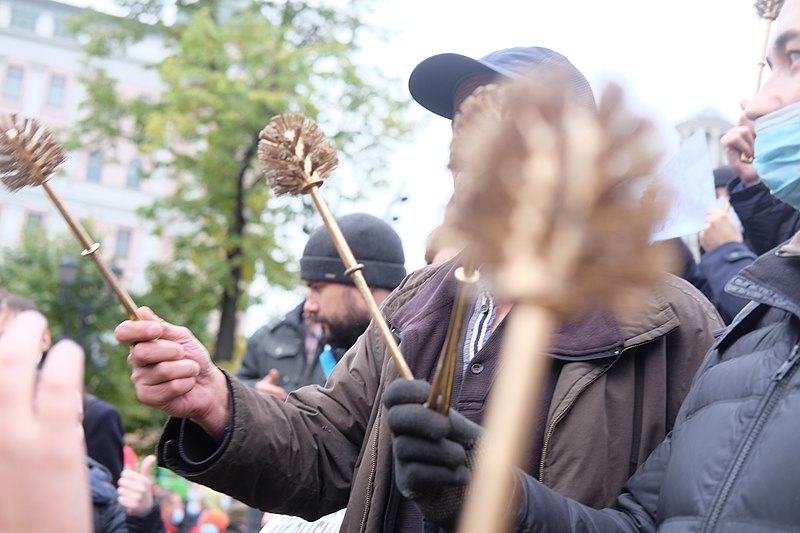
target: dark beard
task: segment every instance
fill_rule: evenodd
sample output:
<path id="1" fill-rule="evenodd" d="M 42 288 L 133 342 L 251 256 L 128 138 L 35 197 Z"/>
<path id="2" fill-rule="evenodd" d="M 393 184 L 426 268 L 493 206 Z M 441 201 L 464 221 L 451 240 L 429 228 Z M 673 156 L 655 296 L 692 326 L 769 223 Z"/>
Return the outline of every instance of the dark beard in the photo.
<path id="1" fill-rule="evenodd" d="M 341 320 L 324 320 L 328 327 L 329 332 L 323 342 L 329 343 L 333 349 L 349 349 L 363 333 L 366 329 L 370 322 L 370 317 L 351 312 Z"/>

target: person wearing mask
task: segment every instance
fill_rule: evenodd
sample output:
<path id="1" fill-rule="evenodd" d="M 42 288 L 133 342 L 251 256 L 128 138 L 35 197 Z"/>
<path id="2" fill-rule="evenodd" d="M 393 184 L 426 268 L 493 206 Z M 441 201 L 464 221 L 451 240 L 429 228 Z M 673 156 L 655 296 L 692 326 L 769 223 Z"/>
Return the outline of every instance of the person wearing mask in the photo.
<path id="1" fill-rule="evenodd" d="M 800 464 L 793 459 L 800 436 L 800 302 L 800 231 L 740 272 L 728 286 L 733 294 L 753 300 L 717 340 L 699 370 L 671 432 L 625 484 L 612 507 L 596 510 L 556 493 L 526 473 L 516 471 L 516 499 L 509 507 L 509 516 L 516 531 L 687 531 L 762 532 L 795 531 L 800 523 L 800 510 L 796 496 L 800 490 Z M 786 0 L 780 13 L 768 57 L 772 73 L 745 110 L 746 118 L 754 122 L 755 132 L 753 150 L 755 170 L 775 198 L 796 209 L 800 207 L 800 0 Z M 430 494 L 431 482 L 422 475 L 432 465 L 442 466 L 441 455 L 444 449 L 470 453 L 459 439 L 444 438 L 434 442 L 425 430 L 440 422 L 454 427 L 469 424 L 456 412 L 448 420 L 422 406 L 419 393 L 426 383 L 397 381 L 382 398 L 389 407 L 390 426 L 395 408 L 417 423 L 412 431 L 410 424 L 392 426 L 396 454 L 411 446 L 424 451 L 406 462 L 395 462 L 394 474 L 406 488 L 415 487 L 415 504 L 426 510 L 434 503 L 418 495 Z M 441 468 L 437 486 L 452 491 L 462 488 L 470 477 L 466 460 L 450 468 Z M 473 426 L 464 432 L 475 438 L 480 429 Z"/>

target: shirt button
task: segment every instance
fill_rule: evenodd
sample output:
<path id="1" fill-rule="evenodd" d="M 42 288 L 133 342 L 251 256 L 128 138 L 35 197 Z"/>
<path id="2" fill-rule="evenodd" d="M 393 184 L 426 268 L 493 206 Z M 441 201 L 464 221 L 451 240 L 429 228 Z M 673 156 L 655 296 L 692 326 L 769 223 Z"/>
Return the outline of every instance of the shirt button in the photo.
<path id="1" fill-rule="evenodd" d="M 488 312 L 488 308 L 489 309 L 487 304 L 482 304 L 480 308 L 480 311 L 485 314 L 486 313 Z"/>
<path id="2" fill-rule="evenodd" d="M 470 369 L 471 373 L 476 374 L 476 375 L 481 373 L 484 369 L 484 365 L 480 363 L 475 363 L 471 365 Z"/>

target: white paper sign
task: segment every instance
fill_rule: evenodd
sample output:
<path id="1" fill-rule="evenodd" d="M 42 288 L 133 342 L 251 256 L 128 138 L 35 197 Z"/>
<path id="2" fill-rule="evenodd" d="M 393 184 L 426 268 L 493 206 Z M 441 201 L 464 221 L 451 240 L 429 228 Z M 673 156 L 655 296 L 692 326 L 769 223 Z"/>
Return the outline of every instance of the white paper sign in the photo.
<path id="1" fill-rule="evenodd" d="M 653 242 L 688 235 L 701 231 L 704 226 L 708 207 L 715 204 L 714 179 L 705 131 L 700 129 L 683 142 L 679 150 L 665 165 L 661 174 L 661 184 L 667 189 L 671 199 L 671 206 L 664 221 L 654 231 Z"/>

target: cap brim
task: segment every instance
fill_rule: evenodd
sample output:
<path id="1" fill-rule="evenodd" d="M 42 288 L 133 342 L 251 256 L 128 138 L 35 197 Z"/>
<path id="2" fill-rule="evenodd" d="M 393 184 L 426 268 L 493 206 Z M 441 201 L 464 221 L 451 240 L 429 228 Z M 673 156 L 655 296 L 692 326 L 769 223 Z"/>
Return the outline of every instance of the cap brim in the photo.
<path id="1" fill-rule="evenodd" d="M 477 60 L 458 54 L 446 53 L 429 57 L 418 64 L 409 77 L 409 89 L 412 96 L 419 104 L 432 112 L 448 119 L 452 119 L 454 115 L 454 101 L 455 91 L 459 83 L 466 78 L 473 75 L 482 73 L 497 74 L 498 72 Z"/>

